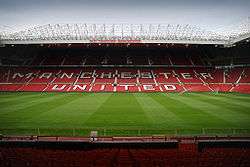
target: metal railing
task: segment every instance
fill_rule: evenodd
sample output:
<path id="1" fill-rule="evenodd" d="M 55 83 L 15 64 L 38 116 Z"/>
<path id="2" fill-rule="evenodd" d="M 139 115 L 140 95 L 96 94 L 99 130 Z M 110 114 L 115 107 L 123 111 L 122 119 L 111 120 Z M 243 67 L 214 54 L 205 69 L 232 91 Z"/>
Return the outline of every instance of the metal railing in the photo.
<path id="1" fill-rule="evenodd" d="M 97 131 L 99 137 L 100 136 L 150 136 L 154 135 L 177 136 L 250 136 L 250 129 L 230 128 L 212 128 L 190 129 L 163 129 L 135 128 L 0 128 L 0 134 L 2 135 L 9 136 L 13 135 L 14 136 L 32 136 L 30 135 L 37 136 L 89 136 L 91 131 Z"/>

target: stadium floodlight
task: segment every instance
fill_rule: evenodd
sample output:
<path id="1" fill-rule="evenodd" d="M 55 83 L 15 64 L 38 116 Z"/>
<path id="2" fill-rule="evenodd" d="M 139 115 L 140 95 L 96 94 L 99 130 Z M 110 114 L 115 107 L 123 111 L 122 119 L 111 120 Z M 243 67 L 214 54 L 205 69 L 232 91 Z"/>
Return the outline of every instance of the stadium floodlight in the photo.
<path id="1" fill-rule="evenodd" d="M 212 31 L 204 30 L 198 27 L 189 25 L 183 25 L 179 24 L 175 25 L 167 24 L 47 24 L 47 25 L 30 28 L 26 30 L 14 32 L 1 32 L 0 42 L 4 44 L 47 43 L 115 43 L 113 42 L 124 43 L 138 42 L 143 43 L 172 43 L 195 44 L 211 44 L 228 45 L 236 42 L 241 39 L 245 39 L 250 37 L 250 29 L 249 18 L 248 20 L 237 26 L 226 31 L 226 28 L 222 31 Z"/>

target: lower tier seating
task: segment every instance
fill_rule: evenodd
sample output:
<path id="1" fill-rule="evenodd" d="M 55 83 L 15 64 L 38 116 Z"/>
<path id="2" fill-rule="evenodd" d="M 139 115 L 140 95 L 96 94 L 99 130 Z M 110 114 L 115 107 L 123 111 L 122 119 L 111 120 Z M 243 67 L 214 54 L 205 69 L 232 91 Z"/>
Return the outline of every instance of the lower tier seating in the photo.
<path id="1" fill-rule="evenodd" d="M 205 68 L 190 68 L 186 67 L 176 68 L 103 68 L 53 68 L 45 68 L 39 69 L 35 68 L 4 68 L 0 69 L 1 73 L 4 74 L 1 78 L 0 83 L 0 91 L 44 91 L 48 92 L 53 91 L 65 92 L 69 91 L 84 92 L 231 92 L 250 93 L 250 72 L 249 68 L 237 68 L 229 70 Z"/>

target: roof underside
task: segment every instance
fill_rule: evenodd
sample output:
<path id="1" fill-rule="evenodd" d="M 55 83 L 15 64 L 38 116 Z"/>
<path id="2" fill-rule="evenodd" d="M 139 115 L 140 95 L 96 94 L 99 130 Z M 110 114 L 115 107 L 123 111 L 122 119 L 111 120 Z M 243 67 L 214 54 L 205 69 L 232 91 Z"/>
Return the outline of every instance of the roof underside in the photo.
<path id="1" fill-rule="evenodd" d="M 250 24 L 248 22 L 234 28 L 226 29 L 214 32 L 206 30 L 193 26 L 187 25 L 155 24 L 56 24 L 50 25 L 52 24 L 31 28 L 23 31 L 13 32 L 1 31 L 0 42 L 2 44 L 29 44 L 64 43 L 166 43 L 189 44 L 207 44 L 230 45 L 248 38 L 250 37 Z"/>

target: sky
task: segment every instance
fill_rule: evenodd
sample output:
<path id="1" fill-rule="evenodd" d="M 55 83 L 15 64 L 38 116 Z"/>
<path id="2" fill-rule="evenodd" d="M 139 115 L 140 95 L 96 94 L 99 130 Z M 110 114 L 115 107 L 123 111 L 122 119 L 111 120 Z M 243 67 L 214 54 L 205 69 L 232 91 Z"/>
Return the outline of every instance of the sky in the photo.
<path id="1" fill-rule="evenodd" d="M 58 23 L 120 23 L 153 23 L 188 24 L 195 25 L 204 29 L 218 29 L 225 26 L 229 26 L 240 22 L 250 16 L 250 0 L 171 0 L 173 1 L 167 0 L 0 0 L 0 28 L 3 27 L 9 26 L 16 30 L 27 28 L 33 26 Z"/>

